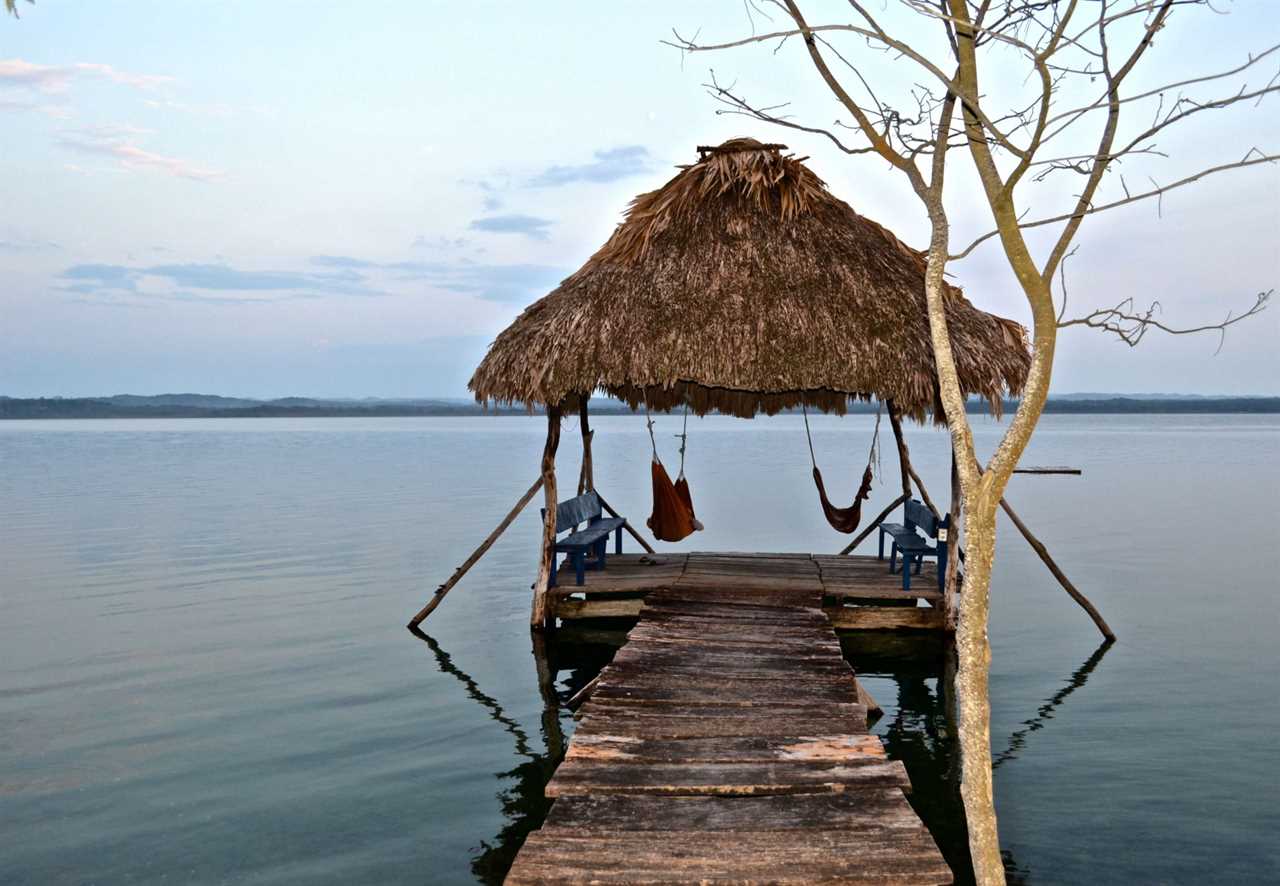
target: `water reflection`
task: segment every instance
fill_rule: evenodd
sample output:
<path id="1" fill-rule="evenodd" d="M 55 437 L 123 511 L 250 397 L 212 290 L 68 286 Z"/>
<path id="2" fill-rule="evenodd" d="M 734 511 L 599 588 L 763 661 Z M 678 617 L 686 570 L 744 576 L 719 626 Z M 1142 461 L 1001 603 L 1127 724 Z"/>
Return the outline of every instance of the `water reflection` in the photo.
<path id="1" fill-rule="evenodd" d="M 954 647 L 930 637 L 857 635 L 841 639 L 846 658 L 874 689 L 873 694 L 888 713 L 871 730 L 881 737 L 890 758 L 901 760 L 907 768 L 913 787 L 909 800 L 934 837 L 955 875 L 958 886 L 973 882 L 964 811 L 960 791 L 960 768 L 955 726 L 956 703 L 953 688 L 955 665 Z M 1096 649 L 1066 680 L 1066 685 L 1052 696 L 1002 744 L 1006 749 L 993 758 L 993 768 L 1017 758 L 1030 734 L 1044 727 L 1067 697 L 1083 686 L 1112 644 L 1109 640 Z M 1020 864 L 1012 851 L 1002 851 L 1008 884 L 1025 886 L 1033 881 L 1030 869 Z M 885 680 L 896 690 L 896 698 L 884 697 Z"/>
<path id="2" fill-rule="evenodd" d="M 540 721 L 541 751 L 535 749 L 526 730 L 506 712 L 497 700 L 483 691 L 474 679 L 460 668 L 432 636 L 411 627 L 410 632 L 428 646 L 440 671 L 455 678 L 464 686 L 467 696 L 478 704 L 511 736 L 515 755 L 523 759 L 513 768 L 495 775 L 500 781 L 510 785 L 497 794 L 506 823 L 491 840 L 482 840 L 472 856 L 471 869 L 478 882 L 489 884 L 502 883 L 527 835 L 542 826 L 552 801 L 545 797 L 545 788 L 564 755 L 567 744 L 562 717 L 565 713 L 563 703 L 596 674 L 612 656 L 612 650 L 556 643 L 554 638 L 532 633 L 532 651 L 543 705 Z M 561 669 L 568 671 L 562 689 L 556 680 Z"/>
<path id="3" fill-rule="evenodd" d="M 842 637 L 845 657 L 870 686 L 887 713 L 872 725 L 891 758 L 904 762 L 914 786 L 909 798 L 955 873 L 958 886 L 973 883 L 960 783 L 959 747 L 955 737 L 954 648 L 935 636 L 869 635 Z M 525 729 L 453 661 L 435 639 L 415 629 L 413 634 L 428 646 L 440 671 L 457 679 L 471 698 L 512 737 L 514 754 L 522 760 L 514 768 L 496 775 L 509 786 L 497 794 L 506 823 L 492 839 L 482 841 L 472 858 L 472 872 L 480 883 L 501 883 L 528 834 L 541 826 L 550 807 L 544 790 L 568 747 L 564 726 L 572 723 L 564 704 L 606 665 L 626 634 L 620 631 L 564 631 L 546 635 L 532 634 L 532 653 L 542 705 L 539 729 L 542 748 L 536 749 Z M 1010 735 L 992 761 L 995 768 L 1018 757 L 1031 733 L 1043 728 L 1070 695 L 1083 687 L 1112 644 L 1106 641 L 1085 660 L 1021 728 Z M 1026 886 L 1034 881 L 1030 871 L 1008 850 L 1003 851 L 1008 884 Z M 886 697 L 886 683 L 892 687 L 893 697 Z"/>
<path id="4" fill-rule="evenodd" d="M 1038 709 L 1035 717 L 1024 721 L 1024 728 L 1016 731 L 1010 736 L 1005 750 L 993 756 L 993 770 L 1011 760 L 1016 759 L 1023 749 L 1030 734 L 1043 728 L 1049 720 L 1053 718 L 1054 712 L 1072 693 L 1085 685 L 1089 676 L 1115 641 L 1106 639 L 1085 662 L 1068 679 L 1065 686 L 1051 697 Z"/>

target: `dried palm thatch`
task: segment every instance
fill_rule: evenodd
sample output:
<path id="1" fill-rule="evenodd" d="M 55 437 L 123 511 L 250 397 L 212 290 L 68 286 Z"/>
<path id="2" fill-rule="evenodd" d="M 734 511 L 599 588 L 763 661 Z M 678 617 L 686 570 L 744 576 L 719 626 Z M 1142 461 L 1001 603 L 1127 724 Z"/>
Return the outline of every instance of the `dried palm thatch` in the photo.
<path id="1" fill-rule="evenodd" d="M 698 415 L 715 410 L 743 417 L 804 405 L 843 414 L 851 399 L 892 398 L 904 413 L 923 421 L 928 410 L 941 417 L 924 292 L 925 257 L 835 197 L 800 160 L 752 139 L 735 139 L 710 149 L 661 188 L 637 197 L 611 238 L 573 275 L 529 308 L 498 336 L 468 385 L 479 400 L 576 407 L 582 396 L 601 390 L 632 405 L 667 410 L 686 402 Z M 1021 392 L 1030 364 L 1025 331 L 1018 323 L 977 310 L 956 287 L 947 287 L 946 310 L 961 384 L 967 394 L 980 394 L 998 411 L 1003 395 Z"/>

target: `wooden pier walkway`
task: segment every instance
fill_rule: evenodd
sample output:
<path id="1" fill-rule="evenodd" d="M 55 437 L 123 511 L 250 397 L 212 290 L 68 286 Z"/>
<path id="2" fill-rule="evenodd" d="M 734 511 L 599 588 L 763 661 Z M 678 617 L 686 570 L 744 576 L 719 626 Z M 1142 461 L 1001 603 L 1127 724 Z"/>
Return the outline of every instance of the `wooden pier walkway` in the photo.
<path id="1" fill-rule="evenodd" d="M 542 828 L 528 837 L 507 878 L 507 883 L 765 883 L 946 884 L 953 878 L 928 831 L 905 800 L 910 783 L 901 762 L 887 760 L 880 739 L 867 733 L 866 711 L 823 606 L 823 583 L 779 582 L 767 563 L 729 589 L 721 583 L 677 582 L 648 591 L 627 642 L 601 674 L 564 759 L 545 792 L 555 801 Z"/>
<path id="2" fill-rule="evenodd" d="M 934 562 L 925 562 L 922 574 L 912 577 L 912 590 L 903 592 L 900 575 L 889 574 L 887 562 L 869 556 L 847 556 L 798 553 L 712 553 L 629 554 L 609 556 L 605 572 L 589 572 L 584 586 L 567 583 L 551 590 L 550 614 L 564 620 L 606 617 L 638 617 L 646 594 L 667 590 L 702 590 L 732 593 L 747 590 L 762 592 L 773 603 L 797 602 L 808 606 L 814 592 L 819 594 L 831 625 L 841 630 L 943 630 L 946 622 L 942 595 L 938 589 Z"/>

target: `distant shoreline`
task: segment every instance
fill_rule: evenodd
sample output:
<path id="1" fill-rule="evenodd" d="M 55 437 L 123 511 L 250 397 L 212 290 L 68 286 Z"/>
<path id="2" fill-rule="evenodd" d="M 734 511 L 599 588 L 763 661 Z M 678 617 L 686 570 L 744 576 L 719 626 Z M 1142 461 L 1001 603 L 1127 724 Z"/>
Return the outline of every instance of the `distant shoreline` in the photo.
<path id="1" fill-rule="evenodd" d="M 117 403 L 97 398 L 0 398 L 0 420 L 196 418 L 296 418 L 525 416 L 531 413 L 521 406 L 485 407 L 466 401 L 435 401 L 424 403 L 401 403 L 391 402 L 339 404 L 318 401 L 313 405 L 282 405 L 268 402 L 233 406 L 204 406 L 169 403 L 149 405 Z M 1050 398 L 1044 411 L 1049 414 L 1280 414 L 1280 397 L 1220 397 L 1142 398 L 1113 397 L 1104 399 Z M 617 401 L 592 402 L 592 412 L 599 415 L 632 415 L 632 410 Z M 874 414 L 876 406 L 864 403 L 850 404 L 850 414 Z M 970 401 L 967 412 L 983 415 L 989 411 L 984 402 Z M 1017 401 L 1005 401 L 1006 414 L 1017 408 Z M 543 414 L 536 408 L 532 414 Z"/>

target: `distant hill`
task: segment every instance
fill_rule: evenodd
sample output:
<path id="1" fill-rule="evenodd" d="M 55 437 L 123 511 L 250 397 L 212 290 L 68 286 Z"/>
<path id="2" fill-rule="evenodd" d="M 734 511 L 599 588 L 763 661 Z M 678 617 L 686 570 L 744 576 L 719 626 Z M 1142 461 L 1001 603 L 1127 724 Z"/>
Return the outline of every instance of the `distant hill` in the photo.
<path id="1" fill-rule="evenodd" d="M 460 398 L 391 399 L 325 399 L 292 397 L 264 400 L 189 393 L 146 396 L 129 394 L 82 398 L 13 398 L 0 396 L 0 419 L 174 418 L 444 416 L 521 415 L 528 412 L 520 405 L 484 408 L 472 400 Z M 1225 397 L 1167 394 L 1122 395 L 1095 393 L 1053 395 L 1046 404 L 1046 413 L 1115 414 L 1162 413 L 1280 413 L 1280 397 Z M 596 414 L 630 414 L 631 410 L 620 402 L 604 398 L 592 400 L 591 409 Z M 984 402 L 972 398 L 967 411 L 978 414 L 989 412 Z M 874 404 L 859 403 L 849 406 L 852 413 L 875 413 Z M 1006 412 L 1017 408 L 1016 400 L 1005 403 Z"/>

